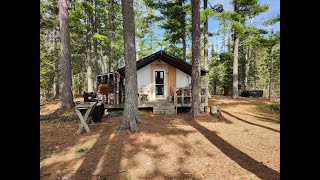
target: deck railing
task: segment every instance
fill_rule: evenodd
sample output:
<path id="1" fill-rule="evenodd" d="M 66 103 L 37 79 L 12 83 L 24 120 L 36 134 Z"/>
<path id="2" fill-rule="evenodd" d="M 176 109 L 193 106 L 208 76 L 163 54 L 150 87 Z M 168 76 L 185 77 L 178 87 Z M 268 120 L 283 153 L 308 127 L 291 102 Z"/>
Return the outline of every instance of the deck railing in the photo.
<path id="1" fill-rule="evenodd" d="M 174 92 L 174 102 L 176 113 L 177 115 L 177 107 L 191 107 L 192 95 L 191 88 L 176 88 Z M 205 107 L 208 106 L 207 98 L 205 88 L 202 88 L 201 91 L 201 107 Z M 181 100 L 181 101 L 178 100 L 182 99 Z"/>

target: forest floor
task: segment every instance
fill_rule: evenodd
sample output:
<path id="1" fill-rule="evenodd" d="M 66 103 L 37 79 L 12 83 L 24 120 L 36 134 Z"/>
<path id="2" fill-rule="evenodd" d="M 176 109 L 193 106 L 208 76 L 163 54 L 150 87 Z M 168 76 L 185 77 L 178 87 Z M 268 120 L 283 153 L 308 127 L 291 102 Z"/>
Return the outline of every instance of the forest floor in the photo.
<path id="1" fill-rule="evenodd" d="M 270 110 L 266 105 L 278 103 L 280 101 L 269 102 L 263 99 L 245 98 L 232 99 L 228 97 L 214 96 L 209 100 L 209 105 L 218 104 L 222 107 L 222 117 L 217 118 L 203 112 L 194 122 L 189 113 L 180 113 L 176 115 L 156 115 L 149 112 L 140 112 L 140 118 L 146 122 L 139 124 L 140 130 L 137 134 L 126 131 L 116 134 L 122 117 L 110 117 L 102 119 L 102 122 L 89 126 L 92 132 L 88 134 L 84 131 L 79 135 L 75 135 L 79 123 L 78 119 L 63 121 L 59 120 L 45 121 L 40 121 L 40 179 L 178 179 L 280 179 L 280 114 Z M 40 116 L 44 117 L 54 113 L 58 110 L 60 104 L 57 100 L 49 103 L 41 102 Z M 67 116 L 75 116 L 72 110 L 61 113 Z"/>

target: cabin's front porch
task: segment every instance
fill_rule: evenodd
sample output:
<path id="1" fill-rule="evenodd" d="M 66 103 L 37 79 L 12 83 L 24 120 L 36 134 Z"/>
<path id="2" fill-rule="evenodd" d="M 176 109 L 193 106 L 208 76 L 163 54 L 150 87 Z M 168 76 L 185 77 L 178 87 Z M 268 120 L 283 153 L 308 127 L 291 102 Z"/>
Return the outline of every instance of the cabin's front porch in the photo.
<path id="1" fill-rule="evenodd" d="M 158 114 L 177 114 L 177 108 L 180 107 L 191 107 L 191 102 L 192 96 L 191 89 L 189 88 L 177 88 L 174 92 L 173 100 L 172 98 L 171 101 L 164 99 L 153 100 L 149 101 L 150 100 L 144 100 L 144 98 L 141 98 L 141 93 L 140 95 L 138 104 L 138 108 L 151 108 L 153 109 L 153 113 Z M 124 103 L 114 104 L 113 102 L 112 104 L 108 103 L 104 103 L 104 108 L 109 109 L 124 109 Z M 201 94 L 201 107 L 205 108 L 204 110 L 206 109 L 207 105 L 207 97 L 205 94 L 205 90 L 203 87 Z"/>
<path id="2" fill-rule="evenodd" d="M 139 101 L 138 104 L 138 108 L 153 108 L 153 113 L 158 114 L 176 114 L 176 107 L 173 102 L 171 102 L 164 100 L 159 100 L 155 101 Z M 124 109 L 125 105 L 124 103 L 116 104 L 110 104 L 104 103 L 104 108 L 109 109 Z"/>

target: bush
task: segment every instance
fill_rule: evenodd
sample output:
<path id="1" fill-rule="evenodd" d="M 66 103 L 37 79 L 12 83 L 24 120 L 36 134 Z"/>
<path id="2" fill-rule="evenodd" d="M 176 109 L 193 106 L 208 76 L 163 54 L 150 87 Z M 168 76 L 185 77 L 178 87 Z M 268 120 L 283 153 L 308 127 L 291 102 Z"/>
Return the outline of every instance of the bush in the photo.
<path id="1" fill-rule="evenodd" d="M 280 112 L 280 103 L 278 104 L 273 104 L 267 105 L 268 108 L 273 111 Z"/>

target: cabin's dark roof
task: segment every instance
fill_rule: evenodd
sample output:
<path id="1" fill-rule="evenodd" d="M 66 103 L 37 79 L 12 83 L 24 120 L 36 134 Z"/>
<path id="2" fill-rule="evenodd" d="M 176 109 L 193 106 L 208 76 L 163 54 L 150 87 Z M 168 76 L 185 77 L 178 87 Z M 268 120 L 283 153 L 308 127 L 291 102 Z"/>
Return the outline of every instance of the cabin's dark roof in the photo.
<path id="1" fill-rule="evenodd" d="M 159 59 L 173 66 L 187 74 L 191 76 L 192 72 L 192 65 L 189 63 L 181 59 L 174 56 L 170 55 L 165 52 L 161 50 L 155 53 L 141 59 L 136 63 L 137 67 L 137 71 L 138 70 L 151 63 Z M 119 73 L 124 75 L 125 69 L 125 67 L 118 69 L 118 71 Z M 201 70 L 201 76 L 205 75 L 209 71 L 202 69 Z"/>

